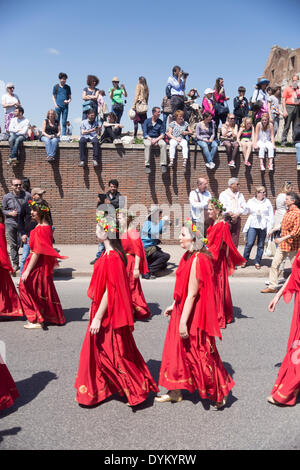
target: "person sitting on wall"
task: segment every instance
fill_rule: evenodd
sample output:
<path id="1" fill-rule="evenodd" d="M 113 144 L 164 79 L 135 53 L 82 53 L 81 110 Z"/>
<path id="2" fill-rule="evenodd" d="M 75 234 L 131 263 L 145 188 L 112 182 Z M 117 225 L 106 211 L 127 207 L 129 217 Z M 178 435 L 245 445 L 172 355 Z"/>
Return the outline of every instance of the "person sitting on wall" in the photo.
<path id="1" fill-rule="evenodd" d="M 104 132 L 103 133 L 101 137 L 101 143 L 108 143 L 121 144 L 122 142 L 120 138 L 122 129 L 124 126 L 118 123 L 116 114 L 113 112 L 111 112 L 107 114 L 106 119 L 103 123 Z"/>
<path id="2" fill-rule="evenodd" d="M 160 107 L 152 107 L 152 117 L 145 120 L 143 127 L 143 133 L 145 149 L 145 166 L 147 174 L 151 173 L 150 164 L 150 153 L 151 147 L 160 147 L 160 156 L 161 172 L 164 173 L 167 171 L 167 151 L 166 142 L 162 139 L 164 139 L 164 127 L 163 123 L 161 119 L 159 119 L 161 112 Z"/>
<path id="3" fill-rule="evenodd" d="M 10 155 L 9 159 L 7 163 L 8 165 L 15 164 L 19 163 L 19 150 L 22 143 L 26 140 L 28 136 L 28 132 L 30 125 L 29 120 L 24 117 L 24 110 L 22 106 L 17 106 L 14 112 L 15 117 L 11 119 L 9 127 L 9 131 L 10 135 L 9 139 L 10 151 Z"/>
<path id="4" fill-rule="evenodd" d="M 87 111 L 88 119 L 83 120 L 80 127 L 81 133 L 81 137 L 79 142 L 80 156 L 80 161 L 79 166 L 84 167 L 87 161 L 86 152 L 86 146 L 88 141 L 91 141 L 93 148 L 93 166 L 97 168 L 99 161 L 99 155 L 100 151 L 99 144 L 98 135 L 101 130 L 101 126 L 96 118 L 95 110 L 91 109 Z"/>
<path id="5" fill-rule="evenodd" d="M 170 254 L 163 252 L 158 245 L 161 243 L 160 236 L 164 230 L 165 226 L 170 223 L 168 217 L 162 217 L 162 210 L 156 205 L 151 211 L 147 219 L 144 223 L 141 232 L 141 237 L 145 250 L 149 271 L 150 272 L 142 276 L 145 279 L 156 279 L 156 273 L 165 269 L 170 258 Z"/>

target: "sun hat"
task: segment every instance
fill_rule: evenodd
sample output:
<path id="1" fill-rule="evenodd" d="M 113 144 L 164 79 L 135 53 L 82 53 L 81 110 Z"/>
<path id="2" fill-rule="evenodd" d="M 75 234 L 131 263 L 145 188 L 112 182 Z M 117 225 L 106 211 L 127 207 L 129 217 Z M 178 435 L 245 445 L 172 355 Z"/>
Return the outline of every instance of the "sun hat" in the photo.
<path id="1" fill-rule="evenodd" d="M 265 78 L 261 78 L 256 85 L 256 86 L 264 84 L 264 83 L 269 84 L 270 82 L 269 80 Z"/>
<path id="2" fill-rule="evenodd" d="M 119 78 L 116 76 L 112 78 L 112 82 L 119 82 Z"/>
<path id="3" fill-rule="evenodd" d="M 204 96 L 205 95 L 209 94 L 214 93 L 214 92 L 215 91 L 210 88 L 206 88 L 204 92 Z"/>

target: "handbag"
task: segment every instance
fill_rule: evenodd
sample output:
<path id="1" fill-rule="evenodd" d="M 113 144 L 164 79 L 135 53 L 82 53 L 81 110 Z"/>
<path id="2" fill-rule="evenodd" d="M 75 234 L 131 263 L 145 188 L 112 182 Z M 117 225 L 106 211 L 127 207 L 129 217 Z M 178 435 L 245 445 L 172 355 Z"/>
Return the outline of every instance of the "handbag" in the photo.
<path id="1" fill-rule="evenodd" d="M 250 110 L 256 112 L 262 107 L 263 103 L 263 101 L 259 100 L 257 100 L 257 98 L 259 94 L 259 90 L 258 90 L 256 98 L 256 101 L 255 102 L 251 102 L 250 105 Z"/>
<path id="2" fill-rule="evenodd" d="M 135 109 L 136 107 L 136 112 L 140 114 L 143 114 L 147 113 L 148 109 L 148 105 L 146 103 L 142 102 L 137 102 L 136 106 Z"/>
<path id="3" fill-rule="evenodd" d="M 225 115 L 227 115 L 229 113 L 229 109 L 227 105 L 217 102 L 216 101 L 214 105 L 216 114 L 220 116 Z"/>
<path id="4" fill-rule="evenodd" d="M 83 106 L 83 112 L 87 112 L 91 107 L 91 100 L 85 101 L 82 106 Z"/>

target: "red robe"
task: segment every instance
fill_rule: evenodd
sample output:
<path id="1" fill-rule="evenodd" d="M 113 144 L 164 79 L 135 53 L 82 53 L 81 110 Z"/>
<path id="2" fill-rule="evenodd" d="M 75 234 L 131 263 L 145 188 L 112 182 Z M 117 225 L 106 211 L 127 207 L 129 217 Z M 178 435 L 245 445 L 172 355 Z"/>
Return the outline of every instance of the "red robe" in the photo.
<path id="1" fill-rule="evenodd" d="M 48 226 L 37 225 L 31 232 L 29 242 L 31 252 L 25 263 L 23 272 L 26 270 L 33 253 L 40 254 L 36 264 L 33 268 L 25 282 L 20 279 L 19 289 L 20 297 L 24 312 L 28 320 L 32 323 L 41 323 L 45 322 L 59 325 L 63 325 L 66 321 L 64 316 L 59 298 L 53 282 L 53 273 L 54 269 L 57 265 L 57 258 L 64 259 L 67 257 L 60 256 L 52 247 L 53 237 L 52 227 Z"/>
<path id="2" fill-rule="evenodd" d="M 134 312 L 134 317 L 138 319 L 146 319 L 150 317 L 150 312 L 144 296 L 139 278 L 135 279 L 133 275 L 133 272 L 135 264 L 135 256 L 140 256 L 140 262 L 139 269 L 141 274 L 145 274 L 149 272 L 145 252 L 144 247 L 140 238 L 138 231 L 134 229 L 130 229 L 121 236 L 121 240 L 123 248 L 127 256 L 127 266 L 126 268 L 129 280 L 129 284 Z"/>
<path id="3" fill-rule="evenodd" d="M 208 398 L 219 403 L 233 389 L 234 383 L 224 366 L 217 350 L 214 336 L 221 337 L 214 297 L 213 275 L 212 264 L 208 256 L 202 253 L 194 253 L 191 257 L 188 252 L 182 257 L 176 273 L 176 281 L 174 293 L 175 304 L 171 316 L 165 340 L 160 372 L 159 384 L 169 390 L 180 389 L 185 389 L 193 393 L 197 388 L 202 399 Z M 179 325 L 183 309 L 188 293 L 188 286 L 191 267 L 196 256 L 196 275 L 199 282 L 199 293 L 196 299 L 188 321 L 189 338 L 181 339 L 179 333 Z"/>
<path id="4" fill-rule="evenodd" d="M 20 301 L 15 287 L 10 274 L 13 270 L 8 256 L 6 240 L 5 235 L 5 225 L 0 223 L 0 317 L 7 317 L 11 316 L 18 317 L 23 316 L 23 313 Z"/>
<path id="5" fill-rule="evenodd" d="M 285 405 L 295 405 L 300 391 L 300 253 L 293 262 L 292 271 L 289 281 L 283 293 L 284 299 L 288 303 L 295 292 L 294 309 L 290 333 L 287 348 L 287 352 L 281 365 L 275 384 L 271 393 L 273 398 L 278 402 Z"/>
<path id="6" fill-rule="evenodd" d="M 95 264 L 93 273 L 88 291 L 88 295 L 92 300 L 89 323 L 81 351 L 77 377 L 75 383 L 77 391 L 76 400 L 83 405 L 95 405 L 113 394 L 118 393 L 122 396 L 126 395 L 129 405 L 134 406 L 144 401 L 147 397 L 150 390 L 158 393 L 158 388 L 151 375 L 135 343 L 132 333 L 134 326 L 131 297 L 125 265 L 116 251 L 112 250 L 103 254 Z M 107 311 L 102 320 L 99 333 L 91 336 L 90 329 L 91 323 L 98 309 L 105 291 L 107 291 L 108 305 Z"/>
<path id="7" fill-rule="evenodd" d="M 225 328 L 227 323 L 231 323 L 233 320 L 233 308 L 228 276 L 234 272 L 236 266 L 242 265 L 246 261 L 239 253 L 233 243 L 228 223 L 221 221 L 207 228 L 207 236 L 208 242 L 207 247 L 213 257 L 214 278 L 217 309 L 220 328 Z"/>
<path id="8" fill-rule="evenodd" d="M 16 387 L 15 383 L 7 367 L 4 363 L 0 354 L 0 410 L 5 409 L 13 405 L 15 399 L 18 398 L 19 394 Z"/>

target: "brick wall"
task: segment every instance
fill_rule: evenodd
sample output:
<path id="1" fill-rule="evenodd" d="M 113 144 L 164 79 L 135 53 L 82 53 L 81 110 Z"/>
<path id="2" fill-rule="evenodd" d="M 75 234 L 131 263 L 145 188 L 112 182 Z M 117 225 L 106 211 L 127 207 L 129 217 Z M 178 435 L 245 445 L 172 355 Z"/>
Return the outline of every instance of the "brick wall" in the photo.
<path id="1" fill-rule="evenodd" d="M 57 243 L 76 244 L 86 244 L 95 243 L 95 213 L 97 194 L 106 192 L 109 179 L 118 178 L 120 192 L 128 198 L 128 206 L 135 203 L 141 203 L 148 207 L 152 204 L 187 204 L 189 192 L 196 187 L 196 181 L 199 176 L 207 176 L 211 192 L 216 196 L 227 187 L 227 180 L 234 175 L 239 177 L 242 191 L 246 199 L 253 197 L 255 186 L 263 184 L 267 189 L 267 195 L 273 204 L 283 182 L 287 180 L 293 182 L 298 193 L 300 186 L 300 171 L 297 174 L 295 148 L 277 149 L 275 161 L 275 171 L 262 174 L 259 169 L 259 161 L 256 153 L 252 158 L 253 166 L 249 169 L 244 166 L 242 156 L 238 158 L 237 168 L 232 170 L 228 167 L 226 154 L 221 146 L 215 160 L 216 164 L 215 172 L 207 169 L 201 151 L 195 152 L 194 147 L 190 147 L 190 157 L 186 171 L 182 167 L 182 156 L 180 151 L 174 168 L 163 175 L 161 174 L 158 153 L 153 152 L 151 159 L 152 174 L 145 175 L 143 145 L 128 145 L 118 150 L 113 144 L 102 145 L 101 165 L 95 169 L 92 165 L 92 148 L 88 148 L 88 169 L 78 168 L 79 152 L 78 143 L 60 143 L 57 160 L 54 164 L 47 163 L 44 146 L 41 142 L 26 142 L 21 152 L 21 163 L 15 167 L 8 167 L 9 146 L 4 142 L 0 142 L 0 197 L 11 189 L 11 177 L 30 177 L 31 186 L 45 188 L 47 192 L 45 198 L 51 204 L 55 228 L 55 238 Z"/>

